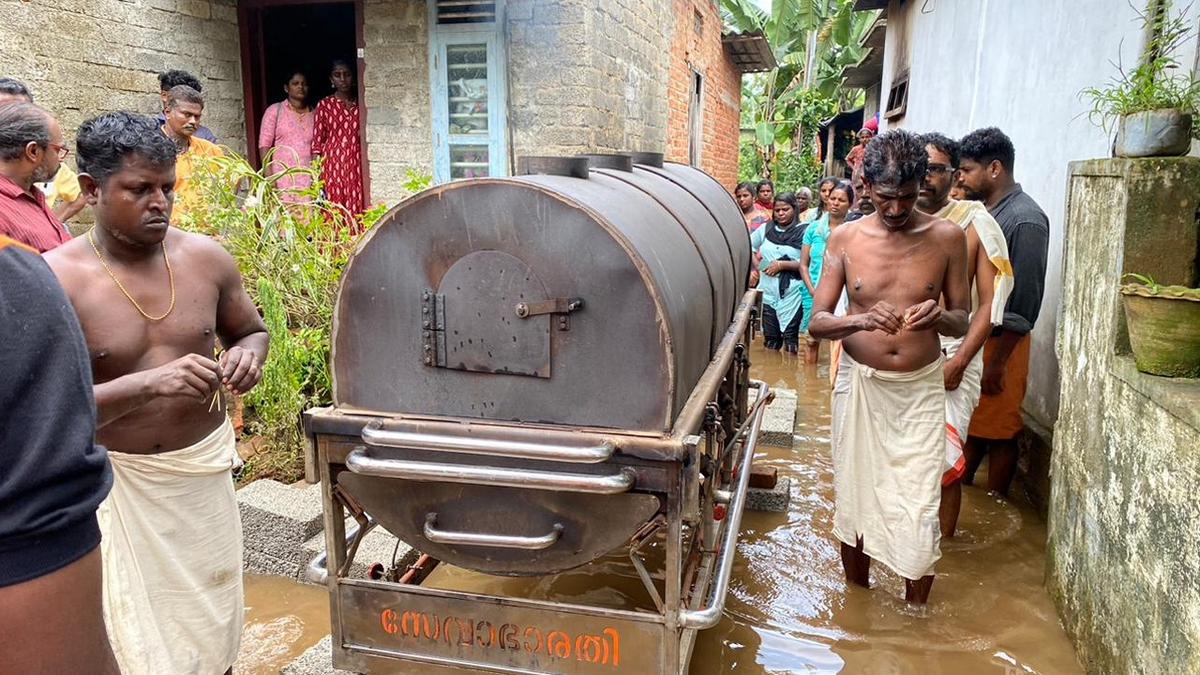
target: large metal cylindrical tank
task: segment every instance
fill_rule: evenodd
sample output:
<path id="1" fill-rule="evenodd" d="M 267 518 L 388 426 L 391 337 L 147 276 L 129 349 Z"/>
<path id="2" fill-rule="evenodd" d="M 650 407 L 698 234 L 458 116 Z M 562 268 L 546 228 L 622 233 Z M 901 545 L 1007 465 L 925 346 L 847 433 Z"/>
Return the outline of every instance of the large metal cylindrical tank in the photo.
<path id="1" fill-rule="evenodd" d="M 335 309 L 333 360 L 335 405 L 341 410 L 388 414 L 419 414 L 661 432 L 667 431 L 705 368 L 746 287 L 750 263 L 749 240 L 740 210 L 721 185 L 701 171 L 680 164 L 636 164 L 629 168 L 587 168 L 579 158 L 547 174 L 456 182 L 429 189 L 394 208 L 360 244 L 345 272 Z"/>

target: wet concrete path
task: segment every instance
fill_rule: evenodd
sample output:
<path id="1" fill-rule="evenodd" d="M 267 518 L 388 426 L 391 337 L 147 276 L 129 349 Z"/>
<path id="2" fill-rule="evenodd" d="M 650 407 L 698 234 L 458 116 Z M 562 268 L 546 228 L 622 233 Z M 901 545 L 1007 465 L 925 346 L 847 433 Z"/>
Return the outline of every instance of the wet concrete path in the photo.
<path id="1" fill-rule="evenodd" d="M 795 444 L 792 449 L 760 448 L 759 464 L 774 466 L 792 481 L 792 505 L 786 514 L 746 513 L 725 617 L 717 627 L 700 634 L 692 661 L 691 673 L 894 673 L 898 674 L 1023 673 L 1067 674 L 1082 673 L 1043 586 L 1045 525 L 1028 504 L 1001 501 L 976 488 L 966 487 L 958 535 L 944 542 L 929 606 L 915 609 L 903 602 L 903 580 L 881 566 L 873 566 L 871 591 L 845 585 L 835 540 L 831 537 L 833 495 L 829 439 L 828 366 L 804 366 L 791 356 L 764 352 L 756 346 L 752 354 L 756 376 L 775 387 L 796 389 L 799 399 Z M 328 632 L 328 603 L 324 590 L 274 578 L 246 577 L 248 616 L 239 675 L 273 674 Z M 551 577 L 532 579 L 496 578 L 442 566 L 425 583 L 464 590 L 643 608 L 650 603 L 626 557 L 613 555 L 590 566 Z"/>

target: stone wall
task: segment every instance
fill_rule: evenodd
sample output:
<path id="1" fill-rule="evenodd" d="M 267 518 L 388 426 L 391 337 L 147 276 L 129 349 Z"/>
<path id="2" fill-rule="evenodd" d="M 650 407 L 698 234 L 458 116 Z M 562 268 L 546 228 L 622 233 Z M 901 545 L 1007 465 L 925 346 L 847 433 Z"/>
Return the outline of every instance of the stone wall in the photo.
<path id="1" fill-rule="evenodd" d="M 673 0 L 674 32 L 671 45 L 670 76 L 668 91 L 668 133 L 666 154 L 668 160 L 688 163 L 690 138 L 689 115 L 693 70 L 703 77 L 703 92 L 700 168 L 717 178 L 731 192 L 737 183 L 740 114 L 741 74 L 727 54 L 721 41 L 723 25 L 718 4 L 712 0 Z"/>
<path id="2" fill-rule="evenodd" d="M 655 0 L 511 0 L 507 4 L 511 159 L 530 154 L 567 154 L 629 150 L 663 151 L 666 137 L 666 92 L 669 32 L 662 29 L 670 20 L 671 4 Z"/>
<path id="3" fill-rule="evenodd" d="M 409 169 L 425 174 L 432 174 L 434 151 L 431 119 L 428 14 L 424 0 L 365 0 L 363 4 L 365 69 L 363 79 L 366 108 L 366 135 L 371 203 L 395 204 L 405 193 L 402 187 Z"/>
<path id="4" fill-rule="evenodd" d="M 1195 285 L 1198 231 L 1195 216 L 1200 198 L 1200 159 L 1100 160 L 1072 163 L 1069 181 L 1062 304 L 1057 346 L 1063 369 L 1060 411 L 1054 437 L 1048 543 L 1048 585 L 1087 672 L 1124 673 L 1200 673 L 1200 499 L 1195 496 L 1200 479 L 1200 381 L 1151 377 L 1136 371 L 1123 340 L 1124 318 L 1117 288 L 1123 273 L 1133 271 Z M 1161 255 L 1167 249 L 1189 253 L 1173 257 Z"/>
<path id="5" fill-rule="evenodd" d="M 210 127 L 221 142 L 242 153 L 245 149 L 245 129 L 236 0 L 0 0 L 0 75 L 18 78 L 30 87 L 38 101 L 58 118 L 69 143 L 73 143 L 76 128 L 85 120 L 101 112 L 124 109 L 154 115 L 160 108 L 158 73 L 170 69 L 185 69 L 202 79 L 206 104 L 203 123 Z"/>

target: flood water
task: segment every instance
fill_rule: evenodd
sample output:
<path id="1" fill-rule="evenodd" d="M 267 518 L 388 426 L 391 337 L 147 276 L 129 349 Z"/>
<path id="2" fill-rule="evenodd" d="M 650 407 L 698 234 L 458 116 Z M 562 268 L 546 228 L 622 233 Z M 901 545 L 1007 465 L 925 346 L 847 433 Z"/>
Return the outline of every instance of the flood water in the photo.
<path id="1" fill-rule="evenodd" d="M 831 535 L 833 508 L 828 366 L 804 366 L 793 356 L 763 352 L 757 344 L 752 352 L 754 376 L 777 388 L 795 389 L 799 396 L 794 448 L 760 448 L 756 464 L 777 467 L 780 477 L 791 478 L 792 503 L 787 514 L 745 513 L 725 616 L 718 626 L 699 635 L 689 671 L 695 675 L 780 673 L 1069 674 L 1082 672 L 1043 586 L 1045 525 L 1027 503 L 1000 501 L 977 488 L 965 487 L 958 534 L 944 542 L 929 605 L 918 609 L 903 602 L 903 581 L 880 564 L 872 567 L 872 590 L 845 584 L 836 541 Z M 273 673 L 328 632 L 328 601 L 324 590 L 277 579 L 247 576 L 248 621 L 237 673 L 255 675 Z M 526 579 L 492 577 L 441 565 L 425 584 L 460 590 L 644 609 L 653 607 L 623 551 L 589 566 L 550 577 Z"/>

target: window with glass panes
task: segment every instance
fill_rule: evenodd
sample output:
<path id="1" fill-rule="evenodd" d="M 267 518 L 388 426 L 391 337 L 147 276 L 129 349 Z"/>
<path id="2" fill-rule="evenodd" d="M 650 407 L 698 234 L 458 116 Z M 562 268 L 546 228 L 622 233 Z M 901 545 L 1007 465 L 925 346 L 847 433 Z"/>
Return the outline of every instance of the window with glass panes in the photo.
<path id="1" fill-rule="evenodd" d="M 442 0 L 431 7 L 431 70 L 435 156 L 434 177 L 437 182 L 469 178 L 504 175 L 508 173 L 505 120 L 505 76 L 503 40 L 500 28 L 501 3 L 475 2 L 465 3 L 461 0 Z"/>

